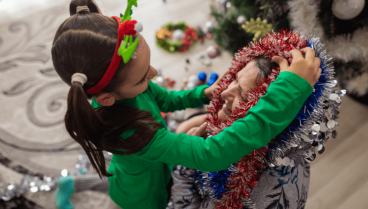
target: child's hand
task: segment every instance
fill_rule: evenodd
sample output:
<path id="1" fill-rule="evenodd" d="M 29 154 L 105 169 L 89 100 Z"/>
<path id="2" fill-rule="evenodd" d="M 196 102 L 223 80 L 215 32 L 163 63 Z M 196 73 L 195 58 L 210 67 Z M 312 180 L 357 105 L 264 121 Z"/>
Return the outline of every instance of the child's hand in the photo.
<path id="1" fill-rule="evenodd" d="M 203 123 L 200 127 L 196 127 L 192 128 L 186 133 L 187 135 L 200 136 L 205 137 L 207 134 L 207 122 Z"/>
<path id="2" fill-rule="evenodd" d="M 321 69 L 319 68 L 320 64 L 320 59 L 316 57 L 315 56 L 315 50 L 309 47 L 307 47 L 300 50 L 300 51 L 296 49 L 291 50 L 290 52 L 293 58 L 292 64 L 289 67 L 287 60 L 281 57 L 277 56 L 272 57 L 272 60 L 277 63 L 280 67 L 280 72 L 285 71 L 289 71 L 294 73 L 298 75 L 305 80 L 312 86 L 314 86 L 318 80 L 321 74 Z M 304 53 L 305 57 L 303 55 Z"/>
<path id="3" fill-rule="evenodd" d="M 226 72 L 221 75 L 213 85 L 206 89 L 205 90 L 205 96 L 208 97 L 206 98 L 210 100 L 211 98 L 212 93 L 219 85 L 219 83 L 222 79 L 228 72 L 228 69 Z"/>

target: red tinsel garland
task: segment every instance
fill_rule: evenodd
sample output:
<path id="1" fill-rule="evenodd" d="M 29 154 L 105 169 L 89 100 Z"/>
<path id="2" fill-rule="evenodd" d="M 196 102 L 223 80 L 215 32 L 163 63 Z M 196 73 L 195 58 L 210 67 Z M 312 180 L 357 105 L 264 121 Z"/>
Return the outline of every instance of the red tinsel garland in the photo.
<path id="1" fill-rule="evenodd" d="M 226 185 L 230 190 L 222 196 L 222 202 L 216 203 L 217 208 L 243 208 L 243 200 L 249 199 L 251 190 L 256 187 L 257 182 L 260 178 L 260 174 L 263 168 L 264 168 L 263 164 L 263 160 L 262 160 L 267 149 L 268 148 L 264 147 L 249 154 L 244 157 L 235 164 L 234 165 L 239 172 L 233 172 L 228 178 L 232 181 Z"/>
<path id="2" fill-rule="evenodd" d="M 247 92 L 247 100 L 240 102 L 227 121 L 221 122 L 218 118 L 218 113 L 221 109 L 225 101 L 222 99 L 221 94 L 230 84 L 235 78 L 236 73 L 243 69 L 251 60 L 259 56 L 270 59 L 274 56 L 281 56 L 288 60 L 290 65 L 292 58 L 289 51 L 293 49 L 300 49 L 306 47 L 307 39 L 299 34 L 294 32 L 289 32 L 281 29 L 280 33 L 273 32 L 247 47 L 244 48 L 237 53 L 233 61 L 228 73 L 221 81 L 218 88 L 212 94 L 212 100 L 208 109 L 209 113 L 206 119 L 209 123 L 208 127 L 212 135 L 216 135 L 225 128 L 232 125 L 232 123 L 238 119 L 245 117 L 248 110 L 256 104 L 262 96 L 266 94 L 269 86 L 277 77 L 279 73 L 279 69 L 273 69 L 273 72 L 259 85 L 257 89 Z M 253 152 L 244 157 L 235 164 L 236 169 L 229 177 L 230 182 L 226 185 L 229 189 L 227 193 L 223 195 L 222 200 L 214 202 L 219 209 L 243 208 L 243 203 L 248 200 L 252 189 L 256 187 L 256 183 L 260 178 L 260 173 L 264 167 L 264 156 L 268 148 L 264 147 Z"/>
<path id="3" fill-rule="evenodd" d="M 257 182 L 260 178 L 260 174 L 263 168 L 263 159 L 266 152 L 268 148 L 264 147 L 253 152 L 247 155 L 240 160 L 234 165 L 237 169 L 238 172 L 233 172 L 229 177 L 231 182 L 227 184 L 229 191 L 222 197 L 221 201 L 216 203 L 217 208 L 243 208 L 243 201 L 249 198 L 251 190 L 256 187 Z M 244 118 L 249 109 L 255 105 L 256 105 L 260 98 L 261 97 L 266 94 L 269 84 L 275 80 L 279 73 L 279 70 L 274 70 L 257 88 L 247 93 L 247 100 L 240 103 L 234 113 L 227 122 L 232 124 L 232 122 L 240 118 Z"/>

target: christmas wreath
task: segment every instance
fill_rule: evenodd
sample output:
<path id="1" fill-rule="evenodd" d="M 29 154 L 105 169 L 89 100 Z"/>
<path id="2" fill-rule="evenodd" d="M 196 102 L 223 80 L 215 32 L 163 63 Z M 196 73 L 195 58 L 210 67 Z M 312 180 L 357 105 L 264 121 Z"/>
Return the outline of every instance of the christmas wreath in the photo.
<path id="1" fill-rule="evenodd" d="M 266 94 L 268 87 L 279 76 L 279 68 L 274 68 L 271 74 L 259 85 L 257 89 L 251 90 L 247 93 L 247 100 L 241 101 L 227 121 L 220 121 L 217 116 L 218 112 L 224 103 L 221 94 L 235 78 L 235 74 L 244 68 L 247 63 L 260 55 L 269 60 L 274 56 L 281 56 L 292 63 L 292 58 L 289 51 L 293 49 L 300 49 L 311 46 L 316 52 L 316 57 L 320 58 L 322 73 L 314 87 L 314 91 L 308 98 L 295 118 L 287 128 L 264 147 L 245 156 L 225 170 L 213 172 L 197 172 L 196 183 L 203 195 L 209 197 L 214 202 L 218 209 L 233 208 L 255 208 L 249 195 L 260 178 L 261 172 L 265 169 L 281 165 L 293 167 L 298 165 L 304 159 L 310 162 L 315 159 L 317 150 L 321 155 L 324 150 L 324 145 L 330 137 L 328 135 L 332 133 L 332 137 L 337 137 L 334 128 L 338 126 L 336 121 L 342 97 L 346 92 L 331 90 L 336 86 L 333 64 L 330 56 L 323 50 L 323 46 L 317 37 L 304 37 L 295 32 L 288 32 L 283 30 L 279 33 L 272 32 L 261 39 L 240 50 L 235 56 L 228 74 L 220 83 L 219 87 L 212 95 L 212 100 L 208 109 L 209 113 L 207 117 L 209 132 L 214 136 L 238 119 L 246 117 L 247 111 L 256 104 L 262 96 Z"/>
<path id="2" fill-rule="evenodd" d="M 164 49 L 169 52 L 184 52 L 188 50 L 190 46 L 194 45 L 195 43 L 198 39 L 198 35 L 196 29 L 187 25 L 185 22 L 180 22 L 176 24 L 172 23 L 170 23 L 166 24 L 166 25 L 156 32 L 156 42 L 159 47 Z M 174 38 L 174 40 L 170 39 Z"/>

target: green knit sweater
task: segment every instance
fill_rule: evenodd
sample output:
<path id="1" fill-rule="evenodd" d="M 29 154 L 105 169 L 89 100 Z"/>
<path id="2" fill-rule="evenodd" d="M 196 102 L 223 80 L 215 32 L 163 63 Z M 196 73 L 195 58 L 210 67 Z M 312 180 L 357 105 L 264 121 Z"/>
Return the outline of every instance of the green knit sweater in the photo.
<path id="1" fill-rule="evenodd" d="M 249 110 L 245 118 L 237 120 L 231 127 L 226 128 L 220 133 L 205 140 L 200 137 L 172 133 L 168 131 L 160 112 L 171 112 L 188 108 L 194 108 L 209 101 L 204 94 L 204 89 L 209 86 L 200 86 L 192 90 L 182 91 L 167 91 L 154 83 L 150 82 L 146 91 L 134 98 L 130 99 L 117 101 L 126 103 L 127 105 L 150 111 L 153 117 L 162 125 L 150 142 L 138 153 L 124 156 L 114 154 L 108 171 L 114 175 L 109 178 L 110 185 L 109 194 L 116 204 L 125 209 L 162 209 L 166 208 L 167 195 L 166 186 L 170 179 L 172 169 L 174 164 L 205 171 L 216 171 L 225 169 L 249 153 L 266 145 L 274 137 L 287 127 L 297 114 L 304 102 L 313 90 L 309 83 L 292 72 L 282 72 L 269 88 L 267 94 L 263 96 L 255 106 Z M 133 134 L 133 129 L 122 134 L 120 138 L 125 139 Z M 95 108 L 101 106 L 94 100 L 91 105 Z"/>

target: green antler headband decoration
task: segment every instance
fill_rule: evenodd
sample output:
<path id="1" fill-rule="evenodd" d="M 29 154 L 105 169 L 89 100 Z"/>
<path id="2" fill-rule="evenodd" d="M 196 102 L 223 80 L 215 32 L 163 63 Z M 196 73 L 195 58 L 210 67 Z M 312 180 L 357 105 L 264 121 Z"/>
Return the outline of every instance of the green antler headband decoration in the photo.
<path id="1" fill-rule="evenodd" d="M 128 0 L 128 4 L 125 12 L 123 16 L 121 13 L 121 22 L 123 23 L 124 21 L 131 20 L 131 16 L 132 12 L 131 7 L 133 6 L 137 7 L 138 6 L 137 4 L 137 0 Z"/>
<path id="2" fill-rule="evenodd" d="M 140 38 L 136 37 L 133 43 L 133 36 L 137 34 L 137 32 L 142 32 L 143 28 L 142 24 L 137 22 L 136 20 L 131 20 L 131 6 L 137 6 L 137 0 L 128 0 L 128 5 L 124 15 L 120 18 L 115 16 L 111 17 L 117 21 L 119 25 L 118 36 L 117 44 L 115 50 L 114 55 L 110 64 L 109 67 L 100 81 L 86 92 L 90 94 L 94 94 L 100 91 L 107 86 L 107 85 L 111 80 L 114 75 L 120 64 L 122 59 L 126 65 L 131 58 L 136 58 L 135 51 L 138 45 L 139 39 Z"/>

